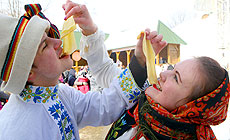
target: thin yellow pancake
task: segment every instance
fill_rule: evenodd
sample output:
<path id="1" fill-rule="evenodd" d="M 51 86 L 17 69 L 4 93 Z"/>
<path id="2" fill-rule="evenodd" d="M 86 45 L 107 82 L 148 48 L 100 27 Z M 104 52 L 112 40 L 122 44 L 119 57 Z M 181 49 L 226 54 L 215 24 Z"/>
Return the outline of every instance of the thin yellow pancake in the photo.
<path id="1" fill-rule="evenodd" d="M 152 47 L 150 40 L 146 40 L 146 33 L 142 31 L 137 38 L 138 39 L 140 39 L 142 32 L 144 35 L 143 42 L 142 46 L 143 44 L 143 49 L 142 47 L 145 57 L 146 55 L 146 59 L 147 73 L 148 79 L 150 84 L 157 84 L 157 78 L 155 66 L 155 53 Z"/>
<path id="2" fill-rule="evenodd" d="M 61 38 L 63 41 L 63 54 L 68 55 L 72 53 L 77 49 L 77 45 L 75 40 L 74 31 L 76 29 L 76 25 L 74 20 L 72 15 L 70 18 L 68 18 L 65 22 L 64 20 L 63 28 L 61 34 Z"/>

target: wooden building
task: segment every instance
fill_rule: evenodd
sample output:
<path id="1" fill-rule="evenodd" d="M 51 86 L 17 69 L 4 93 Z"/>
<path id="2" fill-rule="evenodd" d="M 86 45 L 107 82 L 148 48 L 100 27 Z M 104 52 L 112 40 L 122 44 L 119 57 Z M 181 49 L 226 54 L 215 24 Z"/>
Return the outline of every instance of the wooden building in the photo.
<path id="1" fill-rule="evenodd" d="M 158 33 L 163 35 L 163 40 L 165 40 L 169 43 L 168 44 L 156 57 L 156 64 L 159 64 L 160 57 L 162 57 L 167 63 L 171 64 L 175 64 L 180 61 L 180 46 L 181 44 L 186 45 L 186 42 L 184 41 L 176 34 L 164 24 L 160 21 L 158 21 L 158 30 L 157 28 Z M 111 58 L 116 62 L 121 61 L 125 68 L 130 61 L 130 59 L 134 53 L 135 45 L 133 45 L 131 46 L 124 47 L 113 49 L 108 50 L 109 53 Z"/>
<path id="2" fill-rule="evenodd" d="M 165 40 L 169 43 L 168 44 L 156 57 L 156 64 L 159 64 L 159 61 L 161 57 L 168 63 L 171 64 L 175 64 L 180 61 L 180 46 L 181 44 L 186 45 L 186 42 L 184 41 L 170 29 L 164 24 L 160 21 L 158 21 L 158 30 L 157 28 L 158 33 L 163 35 L 163 40 Z M 121 62 L 123 67 L 126 67 L 130 62 L 130 60 L 134 53 L 135 45 L 137 44 L 134 44 L 129 46 L 123 47 L 117 46 L 116 48 L 112 48 L 108 49 L 109 56 L 113 59 L 115 63 L 119 61 Z M 78 66 L 83 66 L 87 65 L 87 61 L 82 58 L 79 59 L 81 60 L 75 61 L 74 62 L 74 66 L 77 71 L 78 71 Z M 77 46 L 79 47 L 80 45 L 81 32 L 74 32 L 76 40 Z M 106 34 L 106 40 L 109 36 L 109 34 Z M 80 51 L 75 51 L 78 52 Z"/>

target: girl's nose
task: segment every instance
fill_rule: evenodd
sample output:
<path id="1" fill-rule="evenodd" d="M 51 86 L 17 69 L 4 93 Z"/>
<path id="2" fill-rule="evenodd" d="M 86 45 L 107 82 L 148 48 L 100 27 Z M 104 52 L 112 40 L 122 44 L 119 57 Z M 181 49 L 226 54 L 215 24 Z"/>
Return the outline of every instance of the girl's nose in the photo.
<path id="1" fill-rule="evenodd" d="M 173 74 L 173 71 L 171 70 L 167 70 L 165 71 L 160 73 L 160 79 L 163 81 L 161 82 L 165 82 L 168 77 Z"/>

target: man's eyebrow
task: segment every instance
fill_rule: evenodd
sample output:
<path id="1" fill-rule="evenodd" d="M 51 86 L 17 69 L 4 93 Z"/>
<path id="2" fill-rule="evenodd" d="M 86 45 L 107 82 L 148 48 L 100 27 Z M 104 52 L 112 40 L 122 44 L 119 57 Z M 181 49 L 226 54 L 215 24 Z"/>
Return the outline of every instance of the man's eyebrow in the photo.
<path id="1" fill-rule="evenodd" d="M 39 45 L 39 48 L 41 48 L 43 43 L 46 41 L 47 37 L 43 37 Z"/>
<path id="2" fill-rule="evenodd" d="M 46 41 L 46 37 L 41 41 L 40 45 L 41 45 Z"/>
<path id="3" fill-rule="evenodd" d="M 181 77 L 179 72 L 177 71 L 175 71 L 178 76 L 181 83 L 182 83 Z"/>

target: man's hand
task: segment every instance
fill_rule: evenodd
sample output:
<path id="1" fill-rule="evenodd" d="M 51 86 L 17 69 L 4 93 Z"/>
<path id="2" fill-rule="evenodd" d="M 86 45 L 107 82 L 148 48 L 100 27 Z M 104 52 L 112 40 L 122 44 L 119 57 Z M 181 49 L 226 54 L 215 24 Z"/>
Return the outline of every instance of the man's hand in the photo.
<path id="1" fill-rule="evenodd" d="M 85 5 L 81 5 L 73 2 L 69 0 L 67 0 L 65 4 L 63 4 L 62 8 L 64 9 L 66 17 L 65 16 L 65 20 L 72 16 L 74 17 L 75 23 L 79 25 L 79 26 L 82 30 L 82 33 L 87 36 L 88 35 L 90 35 L 96 32 L 97 31 L 97 27 L 94 23 L 92 19 L 86 6 Z"/>

